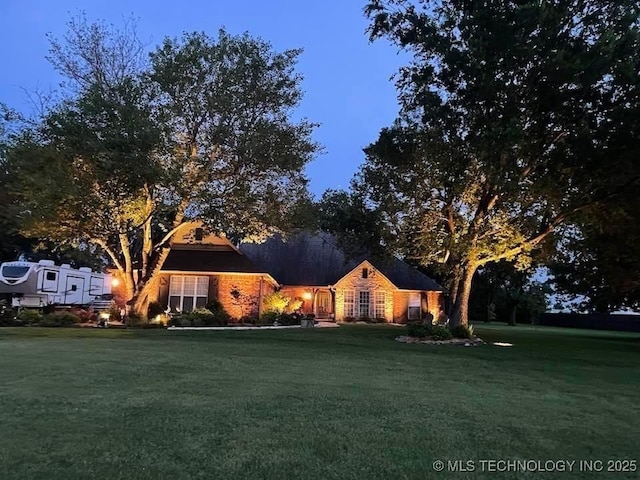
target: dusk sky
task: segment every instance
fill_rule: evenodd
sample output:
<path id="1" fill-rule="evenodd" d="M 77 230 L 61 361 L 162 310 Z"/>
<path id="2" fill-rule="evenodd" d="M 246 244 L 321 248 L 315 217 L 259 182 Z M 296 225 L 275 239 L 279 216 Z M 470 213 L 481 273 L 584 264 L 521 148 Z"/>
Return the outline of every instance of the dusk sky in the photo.
<path id="1" fill-rule="evenodd" d="M 304 51 L 299 59 L 298 70 L 304 77 L 305 97 L 296 116 L 304 116 L 320 125 L 314 138 L 325 147 L 325 152 L 307 168 L 311 190 L 317 197 L 327 188 L 345 188 L 363 160 L 362 148 L 375 140 L 380 129 L 393 121 L 397 112 L 396 92 L 391 77 L 403 62 L 396 48 L 382 42 L 370 43 L 365 32 L 367 21 L 363 15 L 365 0 L 334 0 L 312 1 L 288 0 L 228 0 L 161 2 L 138 0 L 83 1 L 79 0 L 1 0 L 0 5 L 0 35 L 2 70 L 0 77 L 0 101 L 24 113 L 34 110 L 24 90 L 57 90 L 60 79 L 45 58 L 48 50 L 47 32 L 59 37 L 65 33 L 67 20 L 84 10 L 89 21 L 104 20 L 117 26 L 122 25 L 124 18 L 137 17 L 139 37 L 153 49 L 165 36 L 176 37 L 187 31 L 204 31 L 214 36 L 222 25 L 233 35 L 247 31 L 268 41 L 278 50 L 303 47 Z"/>

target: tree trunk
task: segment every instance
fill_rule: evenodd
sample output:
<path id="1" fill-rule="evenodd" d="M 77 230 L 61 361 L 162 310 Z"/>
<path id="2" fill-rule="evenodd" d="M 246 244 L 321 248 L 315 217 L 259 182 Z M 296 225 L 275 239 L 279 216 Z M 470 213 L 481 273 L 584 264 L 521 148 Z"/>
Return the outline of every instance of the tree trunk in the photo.
<path id="1" fill-rule="evenodd" d="M 150 298 L 155 298 L 154 291 L 157 287 L 155 280 L 160 273 L 163 265 L 171 250 L 171 247 L 163 247 L 152 261 L 153 266 L 148 269 L 148 276 L 140 279 L 135 292 L 130 302 L 133 310 L 136 314 L 143 318 L 147 317 L 149 302 L 150 304 Z"/>
<path id="2" fill-rule="evenodd" d="M 468 325 L 468 310 L 472 281 L 478 266 L 471 264 L 473 265 L 468 265 L 462 269 L 462 273 L 457 290 L 457 295 L 452 314 L 450 318 L 452 327 L 459 324 Z"/>
<path id="3" fill-rule="evenodd" d="M 149 300 L 149 296 L 144 294 L 140 294 L 135 297 L 132 307 L 133 312 L 137 315 L 146 320 L 148 314 Z"/>

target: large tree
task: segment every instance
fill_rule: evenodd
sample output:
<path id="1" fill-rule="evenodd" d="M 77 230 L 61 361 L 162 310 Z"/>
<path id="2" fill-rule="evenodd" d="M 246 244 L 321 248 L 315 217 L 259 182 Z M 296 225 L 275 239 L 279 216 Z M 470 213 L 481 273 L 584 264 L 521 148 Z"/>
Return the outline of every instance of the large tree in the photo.
<path id="1" fill-rule="evenodd" d="M 552 239 L 554 230 L 595 205 L 613 202 L 620 193 L 638 186 L 639 169 L 637 159 L 640 152 L 640 61 L 639 4 L 634 1 L 559 0 L 551 2 L 470 2 L 455 0 L 372 0 L 365 9 L 371 21 L 369 32 L 372 39 L 387 38 L 413 55 L 413 61 L 399 72 L 398 83 L 401 114 L 393 126 L 382 131 L 378 140 L 366 149 L 367 159 L 358 182 L 367 192 L 370 200 L 386 213 L 386 221 L 402 241 L 405 252 L 427 263 L 440 262 L 448 269 L 453 323 L 468 322 L 468 300 L 475 271 L 487 264 L 504 260 L 526 267 L 534 251 Z"/>
<path id="2" fill-rule="evenodd" d="M 301 99 L 300 76 L 294 69 L 299 50 L 275 52 L 267 42 L 245 35 L 233 36 L 221 29 L 216 39 L 201 33 L 186 34 L 180 39 L 167 39 L 145 59 L 134 28 L 118 31 L 101 24 L 91 24 L 82 18 L 73 20 L 65 39 L 52 42 L 51 61 L 68 80 L 66 99 L 49 112 L 39 127 L 25 132 L 10 151 L 10 160 L 21 198 L 16 207 L 27 232 L 59 241 L 91 243 L 102 247 L 122 277 L 130 304 L 138 314 L 145 315 L 155 279 L 170 251 L 173 238 L 200 221 L 212 232 L 223 233 L 235 239 L 258 235 L 281 225 L 292 205 L 307 193 L 303 168 L 318 148 L 310 138 L 314 125 L 305 120 L 293 121 L 290 116 Z"/>

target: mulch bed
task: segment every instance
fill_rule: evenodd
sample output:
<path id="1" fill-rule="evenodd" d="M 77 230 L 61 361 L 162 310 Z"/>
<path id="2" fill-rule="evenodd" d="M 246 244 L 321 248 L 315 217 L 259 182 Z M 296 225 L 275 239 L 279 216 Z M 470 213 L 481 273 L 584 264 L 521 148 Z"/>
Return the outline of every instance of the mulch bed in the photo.
<path id="1" fill-rule="evenodd" d="M 406 336 L 399 336 L 395 338 L 395 340 L 402 343 L 417 343 L 431 345 L 445 345 L 468 346 L 477 346 L 486 343 L 481 339 L 477 337 L 474 337 L 470 339 L 459 338 L 455 338 L 448 340 L 434 340 L 427 337 L 423 338 L 412 337 Z"/>

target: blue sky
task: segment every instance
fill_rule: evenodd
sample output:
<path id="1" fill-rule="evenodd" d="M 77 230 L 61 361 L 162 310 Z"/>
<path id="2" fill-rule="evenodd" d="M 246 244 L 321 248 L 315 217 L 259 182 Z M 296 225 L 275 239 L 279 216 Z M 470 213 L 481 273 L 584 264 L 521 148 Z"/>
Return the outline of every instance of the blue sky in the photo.
<path id="1" fill-rule="evenodd" d="M 226 0 L 162 2 L 139 0 L 1 0 L 0 5 L 0 58 L 2 69 L 0 76 L 0 101 L 28 114 L 32 107 L 23 89 L 48 91 L 57 88 L 60 79 L 45 58 L 48 49 L 47 32 L 61 38 L 70 17 L 83 10 L 89 20 L 103 20 L 120 26 L 124 18 L 132 16 L 139 18 L 138 28 L 140 37 L 154 47 L 166 36 L 175 37 L 186 31 L 203 31 L 214 35 L 222 25 L 232 33 L 249 32 L 272 43 L 275 49 L 304 48 L 297 70 L 305 77 L 303 85 L 305 96 L 297 114 L 322 125 L 316 130 L 315 139 L 324 146 L 325 152 L 308 167 L 307 173 L 311 180 L 310 190 L 318 196 L 327 188 L 345 188 L 363 160 L 362 148 L 375 140 L 380 129 L 393 121 L 397 112 L 396 90 L 390 78 L 404 61 L 395 48 L 383 42 L 370 43 L 365 33 L 367 22 L 362 13 L 366 0 Z"/>

